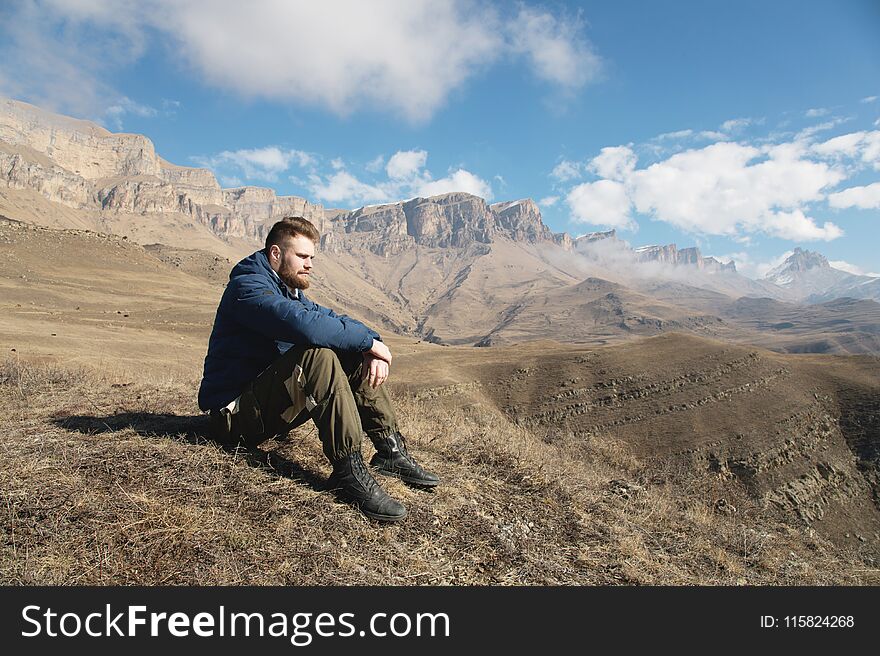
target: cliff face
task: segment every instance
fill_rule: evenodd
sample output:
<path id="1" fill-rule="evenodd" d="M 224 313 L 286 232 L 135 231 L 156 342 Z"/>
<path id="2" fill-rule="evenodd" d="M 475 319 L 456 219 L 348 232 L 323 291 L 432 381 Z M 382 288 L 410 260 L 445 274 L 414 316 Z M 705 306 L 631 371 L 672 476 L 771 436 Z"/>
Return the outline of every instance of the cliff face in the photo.
<path id="1" fill-rule="evenodd" d="M 732 260 L 725 264 L 713 257 L 703 257 L 698 247 L 679 249 L 673 244 L 663 246 L 655 245 L 638 248 L 634 251 L 639 262 L 659 262 L 675 266 L 682 265 L 695 267 L 700 270 L 712 273 L 727 272 L 736 272 L 735 264 Z"/>
<path id="2" fill-rule="evenodd" d="M 259 187 L 242 187 L 222 190 L 222 206 L 230 211 L 229 217 L 225 220 L 224 230 L 214 229 L 218 234 L 248 238 L 262 242 L 272 224 L 285 216 L 298 215 L 310 220 L 323 232 L 324 220 L 323 206 L 309 203 L 305 198 L 293 196 L 276 196 L 273 190 Z"/>
<path id="3" fill-rule="evenodd" d="M 496 214 L 498 226 L 509 236 L 514 240 L 534 242 L 553 240 L 554 236 L 548 227 L 543 224 L 540 211 L 536 204 L 530 198 L 511 202 L 492 204 L 491 208 Z"/>
<path id="4" fill-rule="evenodd" d="M 490 243 L 500 236 L 519 242 L 550 242 L 571 250 L 573 240 L 565 233 L 554 234 L 542 221 L 540 211 L 535 203 L 529 199 L 488 205 L 482 198 L 465 193 L 449 193 L 429 198 L 419 198 L 393 204 L 365 207 L 335 215 L 327 224 L 328 240 L 336 249 L 355 238 L 375 252 L 384 255 L 394 254 L 413 244 L 437 248 L 462 247 L 475 243 Z"/>
<path id="5" fill-rule="evenodd" d="M 26 146 L 14 146 L 0 142 L 0 182 L 13 189 L 34 189 L 47 198 L 66 206 L 79 209 L 92 205 L 95 201 L 94 187 L 84 179 L 57 165 Z"/>
<path id="6" fill-rule="evenodd" d="M 249 187 L 223 190 L 210 170 L 173 165 L 158 156 L 151 141 L 142 135 L 114 134 L 95 124 L 49 113 L 28 104 L 4 99 L 0 104 L 0 182 L 11 188 L 35 190 L 49 200 L 77 209 L 134 214 L 183 214 L 206 226 L 219 235 L 262 241 L 270 224 L 285 215 L 298 214 L 324 226 L 323 208 L 298 197 L 277 197 L 272 189 Z"/>
<path id="7" fill-rule="evenodd" d="M 473 242 L 487 243 L 491 241 L 497 226 L 497 217 L 482 198 L 463 193 L 454 193 L 432 198 L 417 198 L 403 204 L 407 220 L 407 232 L 421 245 L 437 247 L 464 246 Z"/>
<path id="8" fill-rule="evenodd" d="M 645 246 L 637 248 L 634 251 L 639 262 L 657 262 L 674 265 L 678 263 L 678 252 L 675 244 L 665 245 L 666 246 L 655 245 Z"/>

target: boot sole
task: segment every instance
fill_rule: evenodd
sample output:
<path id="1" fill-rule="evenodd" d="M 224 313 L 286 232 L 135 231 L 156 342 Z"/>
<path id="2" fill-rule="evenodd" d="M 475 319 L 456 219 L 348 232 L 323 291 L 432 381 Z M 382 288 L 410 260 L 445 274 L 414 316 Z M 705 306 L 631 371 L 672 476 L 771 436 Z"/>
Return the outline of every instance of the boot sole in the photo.
<path id="1" fill-rule="evenodd" d="M 358 506 L 358 510 L 367 517 L 374 520 L 391 523 L 400 521 L 404 519 L 408 516 L 408 511 L 402 515 L 398 516 L 383 515 L 378 513 L 369 512 Z"/>
<path id="2" fill-rule="evenodd" d="M 405 477 L 397 473 L 384 470 L 383 469 L 375 468 L 376 472 L 384 476 L 396 478 L 412 486 L 429 489 L 436 487 L 440 481 L 432 482 L 428 482 L 421 479 L 414 479 Z"/>

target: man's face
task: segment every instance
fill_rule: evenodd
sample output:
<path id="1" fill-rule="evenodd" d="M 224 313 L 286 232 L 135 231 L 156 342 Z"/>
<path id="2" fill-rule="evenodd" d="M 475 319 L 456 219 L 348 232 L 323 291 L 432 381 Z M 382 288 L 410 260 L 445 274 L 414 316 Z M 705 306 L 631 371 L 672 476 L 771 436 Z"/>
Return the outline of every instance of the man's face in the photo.
<path id="1" fill-rule="evenodd" d="M 272 245 L 269 255 L 270 264 L 285 284 L 292 288 L 305 290 L 309 288 L 313 261 L 315 254 L 315 244 L 308 237 L 297 235 L 286 240 L 282 247 Z"/>

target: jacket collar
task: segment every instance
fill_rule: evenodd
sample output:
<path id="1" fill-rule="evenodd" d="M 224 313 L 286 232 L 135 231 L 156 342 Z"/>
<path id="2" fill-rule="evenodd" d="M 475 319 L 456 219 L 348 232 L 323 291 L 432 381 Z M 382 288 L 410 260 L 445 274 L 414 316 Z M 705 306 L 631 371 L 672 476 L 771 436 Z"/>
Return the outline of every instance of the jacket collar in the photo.
<path id="1" fill-rule="evenodd" d="M 255 252 L 242 260 L 235 266 L 230 274 L 230 279 L 241 275 L 258 274 L 267 276 L 275 282 L 286 296 L 293 298 L 300 298 L 300 290 L 296 289 L 290 289 L 280 278 L 270 265 L 264 249 Z"/>

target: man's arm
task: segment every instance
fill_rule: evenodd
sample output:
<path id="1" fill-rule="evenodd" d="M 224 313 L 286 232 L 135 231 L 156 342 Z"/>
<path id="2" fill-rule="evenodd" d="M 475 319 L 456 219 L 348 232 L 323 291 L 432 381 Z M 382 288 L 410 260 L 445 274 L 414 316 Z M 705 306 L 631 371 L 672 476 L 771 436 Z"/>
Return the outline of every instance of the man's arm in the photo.
<path id="1" fill-rule="evenodd" d="M 319 311 L 312 311 L 301 302 L 290 300 L 277 293 L 256 276 L 241 276 L 230 283 L 227 293 L 231 295 L 231 308 L 235 320 L 248 328 L 275 340 L 362 352 L 371 350 L 378 335 L 359 322 L 333 314 L 333 316 Z"/>
<path id="2" fill-rule="evenodd" d="M 305 294 L 300 289 L 299 294 L 304 304 L 309 307 L 320 313 L 333 318 L 337 318 L 345 321 L 359 324 L 365 328 L 371 335 L 374 339 L 381 340 L 381 338 L 379 334 L 365 325 L 361 322 L 346 315 L 339 315 L 329 308 L 320 305 L 305 296 Z"/>

